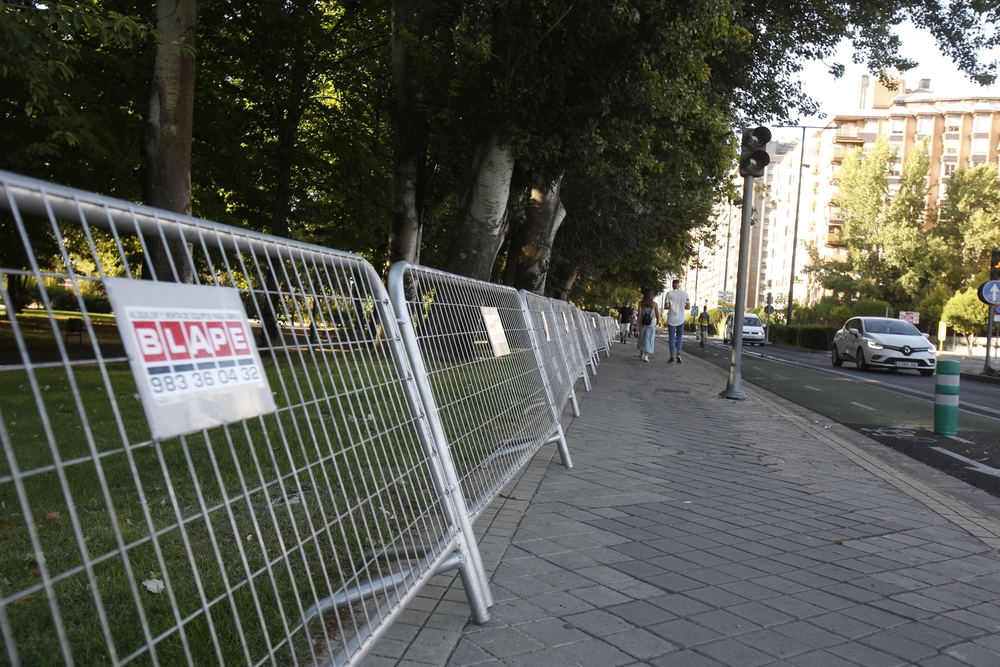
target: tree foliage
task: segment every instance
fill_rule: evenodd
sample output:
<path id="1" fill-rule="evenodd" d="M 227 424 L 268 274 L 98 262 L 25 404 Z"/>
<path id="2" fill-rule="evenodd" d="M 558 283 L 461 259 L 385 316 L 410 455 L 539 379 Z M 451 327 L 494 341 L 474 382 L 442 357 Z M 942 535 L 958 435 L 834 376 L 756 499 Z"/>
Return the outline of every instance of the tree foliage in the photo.
<path id="1" fill-rule="evenodd" d="M 413 154 L 423 263 L 443 266 L 465 227 L 484 146 L 495 138 L 510 146 L 514 166 L 498 209 L 502 234 L 488 251 L 493 278 L 501 280 L 523 259 L 529 195 L 560 182 L 560 204 L 567 214 L 551 247 L 550 290 L 571 288 L 577 296 L 652 285 L 664 271 L 677 271 L 711 217 L 712 200 L 726 196 L 736 126 L 813 111 L 798 79 L 803 61 L 829 58 L 844 37 L 873 71 L 908 67 L 893 31 L 905 16 L 933 32 L 944 51 L 981 84 L 992 81 L 996 64 L 979 61 L 978 52 L 996 42 L 995 9 L 975 4 L 860 0 L 634 0 L 613 3 L 576 0 L 430 0 L 406 5 L 413 11 L 394 40 L 387 0 L 312 0 L 294 3 L 203 0 L 200 4 L 191 177 L 195 215 L 306 240 L 323 231 L 327 244 L 362 253 L 375 263 L 384 258 L 395 201 L 389 198 L 394 150 Z M 147 163 L 142 146 L 152 72 L 154 4 L 142 2 L 43 3 L 29 0 L 0 10 L 0 167 L 133 200 L 142 200 Z M 918 228 L 919 164 L 891 202 L 883 183 L 860 183 L 854 213 L 851 275 L 826 266 L 826 276 L 846 293 L 889 297 L 960 277 L 996 239 L 996 193 L 955 195 L 926 263 L 911 262 Z M 395 108 L 391 71 L 394 41 L 409 56 L 408 104 Z M 404 112 L 412 122 L 416 143 L 393 147 L 390 119 Z"/>

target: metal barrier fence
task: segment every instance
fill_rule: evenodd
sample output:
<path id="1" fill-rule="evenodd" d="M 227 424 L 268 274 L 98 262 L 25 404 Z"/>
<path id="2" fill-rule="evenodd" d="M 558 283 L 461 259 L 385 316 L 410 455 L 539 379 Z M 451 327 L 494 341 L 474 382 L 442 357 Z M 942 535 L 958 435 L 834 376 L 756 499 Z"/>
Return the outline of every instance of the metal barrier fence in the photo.
<path id="1" fill-rule="evenodd" d="M 573 312 L 581 349 L 587 360 L 589 366 L 593 375 L 597 375 L 597 366 L 599 363 L 599 357 L 597 351 L 597 347 L 593 337 L 591 324 L 588 317 L 583 311 L 578 308 L 574 307 Z"/>
<path id="2" fill-rule="evenodd" d="M 388 275 L 388 290 L 402 327 L 402 332 L 434 432 L 450 451 L 471 517 L 475 518 L 543 444 L 557 442 L 564 466 L 573 467 L 553 398 L 526 308 L 515 289 L 401 262 L 393 265 Z"/>
<path id="3" fill-rule="evenodd" d="M 411 367 L 389 299 L 372 267 L 356 256 L 198 220 L 0 172 L 0 229 L 8 240 L 0 252 L 0 295 L 7 320 L 0 323 L 0 501 L 5 516 L 0 525 L 0 660 L 12 665 L 357 664 L 426 581 L 438 571 L 460 569 L 476 620 L 486 621 L 490 598 L 463 498 L 449 472 L 436 415 L 423 407 L 418 373 Z M 421 331 L 459 312 L 439 305 L 450 289 L 489 300 L 506 331 L 511 355 L 484 354 L 477 338 L 464 329 L 446 345 L 427 337 L 445 425 L 461 452 L 466 478 L 505 466 L 487 487 L 495 490 L 517 457 L 484 447 L 486 434 L 511 441 L 548 439 L 554 430 L 546 396 L 515 294 L 485 290 L 421 273 L 422 297 L 432 297 Z M 503 387 L 489 404 L 481 385 L 491 379 Z M 425 302 L 410 304 L 419 315 Z"/>
<path id="4" fill-rule="evenodd" d="M 581 344 L 575 312 L 577 311 L 576 307 L 564 301 L 549 299 L 553 309 L 557 316 L 557 324 L 561 323 L 562 331 L 566 337 L 564 342 L 570 364 L 570 371 L 572 375 L 574 384 L 578 379 L 582 379 L 587 392 L 591 391 L 590 377 L 587 370 L 589 359 L 589 354 Z"/>
<path id="5" fill-rule="evenodd" d="M 610 356 L 610 340 L 607 338 L 601 316 L 597 313 L 587 311 L 583 313 L 589 320 L 591 327 L 591 334 L 594 340 L 595 348 L 596 352 L 605 352 L 606 356 Z"/>
<path id="6" fill-rule="evenodd" d="M 567 342 L 567 332 L 563 329 L 550 299 L 521 289 L 520 296 L 529 315 L 534 336 L 541 353 L 542 365 L 557 411 L 561 414 L 568 402 L 572 404 L 573 414 L 578 417 L 580 413 L 574 385 L 577 378 L 572 374 L 573 362 Z"/>

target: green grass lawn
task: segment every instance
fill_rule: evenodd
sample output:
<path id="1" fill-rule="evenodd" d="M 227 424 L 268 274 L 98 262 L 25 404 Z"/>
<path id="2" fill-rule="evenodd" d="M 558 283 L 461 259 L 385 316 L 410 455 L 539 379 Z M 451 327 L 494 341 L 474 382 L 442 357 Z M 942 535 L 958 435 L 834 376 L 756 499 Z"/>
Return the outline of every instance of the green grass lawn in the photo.
<path id="1" fill-rule="evenodd" d="M 0 459 L 0 588 L 21 665 L 62 664 L 50 605 L 57 605 L 77 665 L 104 665 L 109 659 L 97 600 L 98 594 L 119 660 L 142 649 L 147 642 L 139 610 L 144 614 L 161 665 L 182 664 L 188 651 L 196 664 L 256 662 L 273 650 L 277 664 L 290 664 L 326 643 L 321 622 L 301 627 L 301 612 L 320 598 L 352 583 L 352 564 L 365 550 L 384 545 L 427 540 L 442 533 L 441 515 L 406 404 L 382 349 L 320 354 L 302 363 L 298 358 L 264 361 L 280 409 L 275 415 L 153 444 L 128 366 L 110 363 L 106 369 L 110 392 L 97 366 L 74 367 L 79 403 L 64 368 L 36 370 L 37 402 L 26 370 L 0 370 L 0 409 L 7 455 Z M 27 526 L 34 525 L 54 596 L 39 588 L 41 568 Z M 153 594 L 140 583 L 154 578 L 168 583 L 169 589 Z M 12 460 L 24 475 L 21 494 L 11 478 Z M 329 635 L 336 634 L 337 618 L 326 618 Z M 82 550 L 91 558 L 90 575 L 83 566 Z M 150 664 L 149 655 L 139 655 L 135 664 Z M 0 664 L 10 664 L 6 651 L 1 651 Z M 175 613 L 184 621 L 180 633 Z"/>

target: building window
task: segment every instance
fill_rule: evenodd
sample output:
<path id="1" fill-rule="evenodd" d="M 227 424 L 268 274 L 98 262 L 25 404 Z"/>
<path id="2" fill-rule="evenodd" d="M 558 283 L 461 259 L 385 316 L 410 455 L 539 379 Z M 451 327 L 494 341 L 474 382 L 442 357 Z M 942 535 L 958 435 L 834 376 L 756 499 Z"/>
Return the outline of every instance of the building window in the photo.
<path id="1" fill-rule="evenodd" d="M 917 119 L 917 134 L 931 134 L 933 131 L 934 119 L 931 117 L 922 117 Z"/>
<path id="2" fill-rule="evenodd" d="M 959 141 L 954 139 L 949 139 L 944 141 L 944 153 L 947 155 L 957 155 L 959 150 Z"/>
<path id="3" fill-rule="evenodd" d="M 973 120 L 973 127 L 972 131 L 978 133 L 986 133 L 990 131 L 991 127 L 991 116 L 981 116 L 975 116 Z"/>
<path id="4" fill-rule="evenodd" d="M 955 172 L 956 168 L 956 163 L 952 162 L 947 162 L 942 165 L 942 178 L 947 178 L 951 176 Z"/>
<path id="5" fill-rule="evenodd" d="M 973 139 L 972 144 L 972 154 L 985 154 L 988 152 L 989 140 L 987 137 L 978 137 Z"/>
<path id="6" fill-rule="evenodd" d="M 959 132 L 961 123 L 961 117 L 957 116 L 947 116 L 945 124 L 945 132 Z"/>
<path id="7" fill-rule="evenodd" d="M 895 135 L 900 135 L 904 133 L 905 127 L 905 119 L 898 118 L 894 118 L 892 121 L 892 127 L 891 132 Z"/>
<path id="8" fill-rule="evenodd" d="M 814 195 L 818 195 L 819 185 L 818 183 L 813 183 L 812 192 Z"/>

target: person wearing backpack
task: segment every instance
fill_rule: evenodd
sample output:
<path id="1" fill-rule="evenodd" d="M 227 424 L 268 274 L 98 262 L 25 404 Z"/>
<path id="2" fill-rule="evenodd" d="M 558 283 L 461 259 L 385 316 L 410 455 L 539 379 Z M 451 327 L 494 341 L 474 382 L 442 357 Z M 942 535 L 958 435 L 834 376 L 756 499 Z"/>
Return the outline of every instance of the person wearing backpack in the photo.
<path id="1" fill-rule="evenodd" d="M 679 289 L 680 281 L 675 279 L 672 283 L 672 290 L 666 294 L 665 305 L 668 312 L 667 316 L 668 336 L 670 355 L 668 362 L 674 362 L 681 363 L 681 351 L 683 339 L 683 329 L 686 318 L 685 311 L 690 309 L 690 300 L 686 291 Z"/>
<path id="2" fill-rule="evenodd" d="M 637 344 L 641 361 L 650 362 L 649 355 L 653 353 L 655 339 L 656 321 L 659 317 L 659 309 L 653 298 L 653 289 L 645 289 L 643 298 L 638 305 L 639 332 Z"/>

